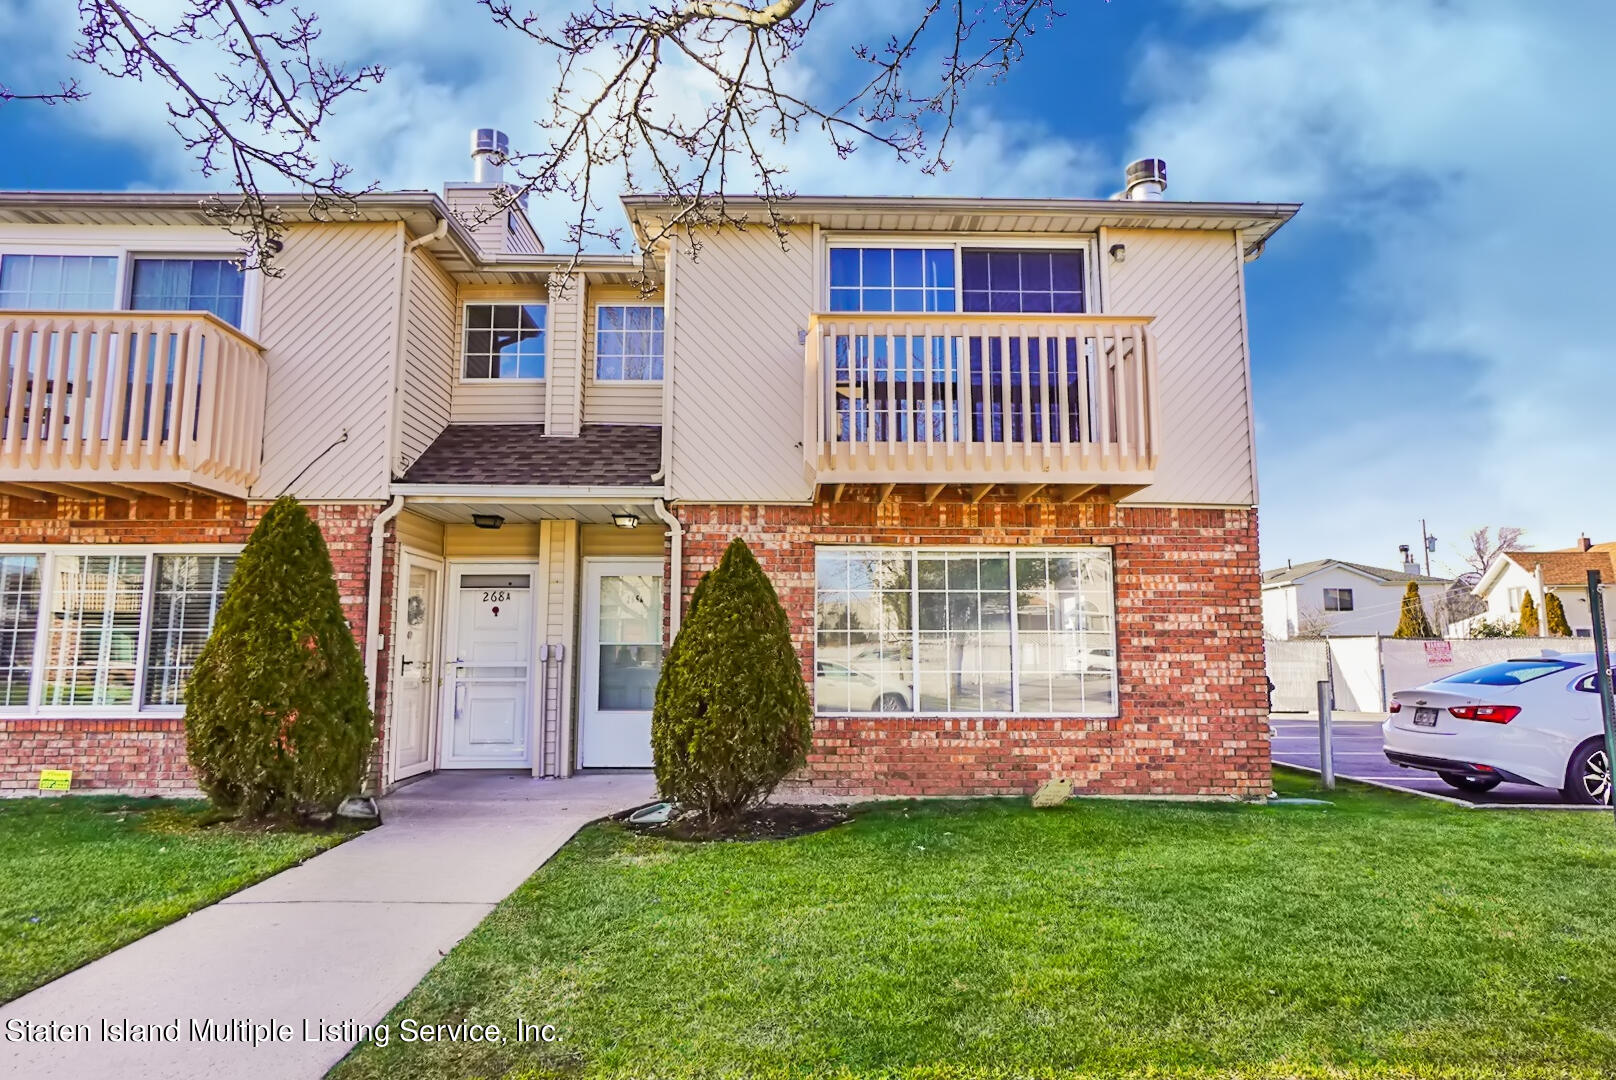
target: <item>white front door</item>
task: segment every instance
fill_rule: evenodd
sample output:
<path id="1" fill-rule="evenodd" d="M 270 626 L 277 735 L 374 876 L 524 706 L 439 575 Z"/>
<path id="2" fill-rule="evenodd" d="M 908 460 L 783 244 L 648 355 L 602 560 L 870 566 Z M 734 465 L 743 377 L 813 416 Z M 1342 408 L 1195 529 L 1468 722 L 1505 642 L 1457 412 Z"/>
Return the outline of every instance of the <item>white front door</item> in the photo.
<path id="1" fill-rule="evenodd" d="M 515 768 L 529 765 L 530 684 L 533 650 L 533 619 L 532 572 L 531 568 L 459 567 L 453 573 L 454 616 L 448 648 L 446 711 L 449 721 L 440 761 L 442 768 Z"/>
<path id="2" fill-rule="evenodd" d="M 582 625 L 580 767 L 648 767 L 652 764 L 651 713 L 662 658 L 663 566 L 661 559 L 584 560 L 584 616 Z"/>
<path id="3" fill-rule="evenodd" d="M 403 560 L 404 589 L 395 638 L 399 657 L 394 700 L 394 779 L 403 779 L 429 770 L 432 766 L 435 707 L 438 697 L 436 642 L 438 636 L 440 564 L 405 553 Z"/>

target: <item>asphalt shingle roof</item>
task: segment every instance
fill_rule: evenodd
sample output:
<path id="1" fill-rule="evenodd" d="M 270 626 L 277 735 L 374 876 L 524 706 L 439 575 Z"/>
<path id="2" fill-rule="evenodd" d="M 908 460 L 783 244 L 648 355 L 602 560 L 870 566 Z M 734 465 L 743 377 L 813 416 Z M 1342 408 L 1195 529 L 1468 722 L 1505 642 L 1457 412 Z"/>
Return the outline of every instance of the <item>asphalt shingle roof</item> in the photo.
<path id="1" fill-rule="evenodd" d="M 404 484 L 566 485 L 615 487 L 654 486 L 652 477 L 661 467 L 661 427 L 654 425 L 584 424 L 578 437 L 543 437 L 543 424 L 450 424 L 399 479 Z"/>
<path id="2" fill-rule="evenodd" d="M 1285 584 L 1325 568 L 1333 566 L 1345 567 L 1389 582 L 1400 583 L 1415 581 L 1421 584 L 1444 585 L 1452 584 L 1450 579 L 1429 576 L 1335 559 L 1318 559 L 1275 570 L 1264 571 L 1262 576 L 1263 584 Z"/>

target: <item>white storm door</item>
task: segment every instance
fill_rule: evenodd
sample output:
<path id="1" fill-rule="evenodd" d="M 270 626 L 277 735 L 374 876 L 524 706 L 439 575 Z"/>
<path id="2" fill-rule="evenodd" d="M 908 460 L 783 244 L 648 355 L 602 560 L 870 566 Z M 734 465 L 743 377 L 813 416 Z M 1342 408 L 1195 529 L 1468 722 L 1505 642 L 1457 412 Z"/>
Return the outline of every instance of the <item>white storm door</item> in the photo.
<path id="1" fill-rule="evenodd" d="M 456 609 L 448 670 L 448 731 L 442 747 L 442 768 L 515 768 L 529 765 L 530 687 L 533 618 L 532 573 L 479 568 L 456 570 L 453 600 Z"/>
<path id="2" fill-rule="evenodd" d="M 662 656 L 663 564 L 660 559 L 585 560 L 581 666 L 580 767 L 648 767 L 652 765 L 651 714 Z"/>
<path id="3" fill-rule="evenodd" d="M 439 689 L 436 671 L 441 565 L 406 554 L 403 560 L 404 587 L 396 636 L 399 660 L 394 693 L 394 779 L 406 778 L 431 769 L 435 710 Z"/>

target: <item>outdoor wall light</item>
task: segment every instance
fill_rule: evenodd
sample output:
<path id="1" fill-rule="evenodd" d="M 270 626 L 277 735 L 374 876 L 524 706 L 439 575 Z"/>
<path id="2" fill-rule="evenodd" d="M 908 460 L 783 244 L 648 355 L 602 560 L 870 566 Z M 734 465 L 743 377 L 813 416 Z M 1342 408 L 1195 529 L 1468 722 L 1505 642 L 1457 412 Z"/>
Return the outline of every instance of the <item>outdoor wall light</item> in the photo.
<path id="1" fill-rule="evenodd" d="M 493 514 L 472 514 L 472 522 L 478 528 L 496 530 L 502 527 L 505 519 L 501 515 Z"/>
<path id="2" fill-rule="evenodd" d="M 1109 253 L 1113 261 L 1120 264 L 1125 262 L 1126 256 L 1126 246 L 1122 243 L 1115 243 L 1109 249 Z"/>
<path id="3" fill-rule="evenodd" d="M 627 512 L 614 512 L 612 516 L 613 523 L 616 527 L 624 529 L 631 529 L 636 528 L 640 520 L 636 514 Z"/>

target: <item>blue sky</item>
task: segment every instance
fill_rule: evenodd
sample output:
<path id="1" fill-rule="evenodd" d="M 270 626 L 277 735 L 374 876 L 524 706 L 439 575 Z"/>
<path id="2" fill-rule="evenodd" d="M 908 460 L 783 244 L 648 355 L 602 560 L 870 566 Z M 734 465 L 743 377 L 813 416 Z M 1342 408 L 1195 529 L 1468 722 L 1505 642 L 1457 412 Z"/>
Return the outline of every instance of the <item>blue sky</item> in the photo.
<path id="1" fill-rule="evenodd" d="M 1611 492 L 1614 315 L 1611 262 L 1616 230 L 1602 206 L 1616 181 L 1616 155 L 1605 110 L 1616 89 L 1608 44 L 1616 39 L 1616 5 L 1604 0 L 1119 0 L 1066 0 L 1067 18 L 1037 37 L 1008 81 L 976 87 L 946 175 L 930 179 L 868 147 L 843 163 L 806 136 L 781 151 L 798 192 L 837 193 L 1106 196 L 1117 188 L 1123 163 L 1146 152 L 1169 160 L 1170 197 L 1304 201 L 1304 210 L 1248 269 L 1265 567 L 1326 556 L 1393 565 L 1399 543 L 1418 544 L 1422 516 L 1439 540 L 1434 564 L 1456 566 L 1464 534 L 1479 525 L 1521 525 L 1530 546 L 1565 547 L 1581 532 L 1616 540 L 1616 501 Z M 466 129 L 496 123 L 520 146 L 544 100 L 548 67 L 461 0 L 308 0 L 323 16 L 329 55 L 389 65 L 387 81 L 332 120 L 327 149 L 391 188 L 432 188 L 467 175 Z M 89 79 L 90 101 L 51 109 L 17 104 L 0 110 L 0 188 L 200 188 L 166 122 L 158 90 Z M 78 74 L 64 58 L 73 34 L 72 6 L 57 0 L 0 0 L 0 79 L 18 87 Z M 902 17 L 908 5 L 843 0 L 816 28 L 791 77 L 810 89 L 845 83 L 851 39 Z M 560 222 L 566 207 L 536 207 L 540 224 Z"/>

